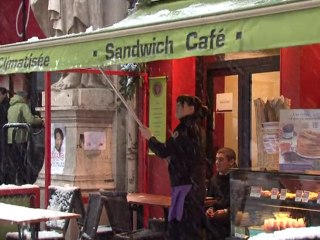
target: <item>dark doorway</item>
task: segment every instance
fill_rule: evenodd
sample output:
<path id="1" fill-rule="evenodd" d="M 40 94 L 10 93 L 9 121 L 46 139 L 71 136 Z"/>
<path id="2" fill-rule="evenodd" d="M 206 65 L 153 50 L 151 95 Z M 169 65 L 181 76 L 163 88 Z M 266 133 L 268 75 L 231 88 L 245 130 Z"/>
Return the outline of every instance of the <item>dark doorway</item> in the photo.
<path id="1" fill-rule="evenodd" d="M 207 71 L 207 91 L 209 111 L 211 115 L 208 119 L 208 129 L 213 130 L 207 132 L 207 146 L 209 158 L 212 160 L 212 165 L 214 162 L 214 157 L 218 148 L 223 147 L 224 143 L 224 138 L 229 136 L 225 136 L 225 128 L 233 127 L 235 132 L 233 133 L 237 142 L 238 162 L 239 168 L 247 168 L 251 167 L 251 134 L 252 124 L 251 120 L 252 112 L 252 83 L 253 75 L 259 73 L 278 72 L 280 68 L 280 56 L 271 56 L 269 57 L 265 57 L 248 59 L 232 60 L 220 60 L 206 67 Z M 216 113 L 216 93 L 224 93 L 225 86 L 230 80 L 226 81 L 226 77 L 232 80 L 237 89 L 234 97 L 237 102 L 237 109 L 231 110 L 237 112 L 237 123 L 233 123 L 233 126 L 225 126 L 224 119 L 228 113 Z"/>

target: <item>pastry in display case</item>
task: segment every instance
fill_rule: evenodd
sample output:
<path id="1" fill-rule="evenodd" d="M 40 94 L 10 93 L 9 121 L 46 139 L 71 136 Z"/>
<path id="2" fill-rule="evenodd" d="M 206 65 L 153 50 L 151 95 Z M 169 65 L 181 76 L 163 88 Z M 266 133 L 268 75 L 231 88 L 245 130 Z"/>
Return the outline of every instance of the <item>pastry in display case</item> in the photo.
<path id="1" fill-rule="evenodd" d="M 320 175 L 314 175 L 297 173 L 275 172 L 269 172 L 245 170 L 234 170 L 230 175 L 230 194 L 231 204 L 230 208 L 231 214 L 231 239 L 248 239 L 252 240 L 267 239 L 320 239 Z"/>

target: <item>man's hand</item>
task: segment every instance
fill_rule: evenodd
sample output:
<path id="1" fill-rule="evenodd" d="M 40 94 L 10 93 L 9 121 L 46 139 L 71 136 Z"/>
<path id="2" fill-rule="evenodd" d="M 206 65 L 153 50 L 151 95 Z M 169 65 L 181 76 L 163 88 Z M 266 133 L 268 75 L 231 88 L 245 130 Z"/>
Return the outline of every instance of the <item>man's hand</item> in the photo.
<path id="1" fill-rule="evenodd" d="M 211 207 L 207 209 L 206 212 L 206 216 L 210 218 L 213 218 L 215 213 L 214 209 Z"/>
<path id="2" fill-rule="evenodd" d="M 210 208 L 208 208 L 206 212 L 206 216 L 209 218 L 213 218 L 219 220 L 220 218 L 224 218 L 226 215 L 227 214 L 227 210 L 225 209 L 220 209 L 215 211 L 211 206 Z"/>
<path id="3" fill-rule="evenodd" d="M 225 209 L 219 209 L 221 210 L 216 210 L 213 215 L 212 218 L 216 219 L 214 220 L 219 220 L 224 219 L 227 215 L 227 210 Z"/>
<path id="4" fill-rule="evenodd" d="M 148 140 L 153 136 L 150 130 L 150 129 L 145 126 L 141 127 L 139 129 L 141 133 L 142 136 L 147 140 Z"/>

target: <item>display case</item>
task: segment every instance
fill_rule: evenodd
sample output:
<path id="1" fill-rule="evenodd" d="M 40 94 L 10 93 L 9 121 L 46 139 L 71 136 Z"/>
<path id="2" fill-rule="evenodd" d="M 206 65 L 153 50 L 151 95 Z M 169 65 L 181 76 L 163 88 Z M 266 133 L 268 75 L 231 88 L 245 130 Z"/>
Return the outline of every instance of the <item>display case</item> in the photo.
<path id="1" fill-rule="evenodd" d="M 248 239 L 318 239 L 320 235 L 320 175 L 314 175 L 295 173 L 266 172 L 246 170 L 236 170 L 230 173 L 230 188 L 231 204 L 230 208 L 231 222 L 231 234 L 232 238 Z M 291 236 L 287 238 L 286 235 Z"/>

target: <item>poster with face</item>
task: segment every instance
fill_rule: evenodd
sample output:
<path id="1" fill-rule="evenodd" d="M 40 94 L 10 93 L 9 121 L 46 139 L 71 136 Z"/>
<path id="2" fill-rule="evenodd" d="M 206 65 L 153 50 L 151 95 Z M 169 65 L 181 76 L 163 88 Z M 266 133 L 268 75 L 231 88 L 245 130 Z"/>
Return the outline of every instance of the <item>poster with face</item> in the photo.
<path id="1" fill-rule="evenodd" d="M 62 174 L 65 164 L 65 145 L 66 131 L 65 127 L 60 124 L 51 124 L 51 174 Z"/>

